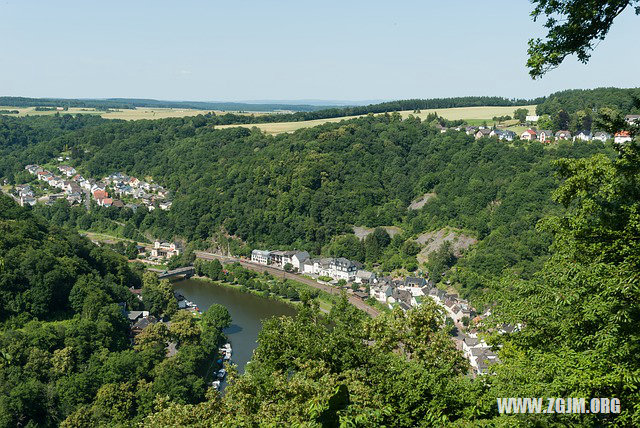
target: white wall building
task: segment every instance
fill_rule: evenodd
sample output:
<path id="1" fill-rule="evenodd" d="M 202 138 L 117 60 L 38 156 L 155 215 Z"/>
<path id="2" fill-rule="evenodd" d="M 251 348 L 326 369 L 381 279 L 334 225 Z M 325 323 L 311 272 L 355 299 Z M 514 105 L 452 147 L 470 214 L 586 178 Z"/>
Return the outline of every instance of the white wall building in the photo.
<path id="1" fill-rule="evenodd" d="M 175 255 L 179 255 L 180 251 L 177 247 L 175 243 L 170 243 L 155 241 L 154 247 L 151 251 L 151 256 L 156 257 L 169 258 Z"/>
<path id="2" fill-rule="evenodd" d="M 304 251 L 302 252 L 298 252 L 291 257 L 291 263 L 293 266 L 293 268 L 299 272 L 303 272 L 304 268 L 303 263 L 304 265 L 305 260 L 309 259 L 310 256 L 308 252 Z"/>
<path id="3" fill-rule="evenodd" d="M 270 264 L 271 262 L 271 252 L 267 250 L 257 250 L 257 249 L 252 251 L 251 256 L 251 261 L 255 263 L 266 265 Z"/>

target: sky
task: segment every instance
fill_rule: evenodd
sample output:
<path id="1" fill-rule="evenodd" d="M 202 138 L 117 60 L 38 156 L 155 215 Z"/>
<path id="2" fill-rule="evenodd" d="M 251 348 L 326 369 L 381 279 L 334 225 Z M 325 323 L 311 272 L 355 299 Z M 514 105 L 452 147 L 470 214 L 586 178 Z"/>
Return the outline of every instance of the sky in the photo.
<path id="1" fill-rule="evenodd" d="M 618 18 L 606 40 L 600 43 L 587 66 L 572 58 L 540 80 L 532 81 L 525 66 L 528 38 L 544 36 L 542 22 L 533 23 L 529 15 L 533 5 L 524 0 L 379 1 L 375 0 L 309 1 L 261 0 L 209 1 L 117 0 L 99 1 L 0 0 L 0 95 L 13 96 L 75 98 L 103 98 L 114 97 L 212 101 L 321 99 L 326 100 L 381 100 L 486 95 L 532 98 L 565 89 L 607 86 L 640 87 L 640 56 L 631 52 L 640 38 L 640 18 L 628 10 Z"/>

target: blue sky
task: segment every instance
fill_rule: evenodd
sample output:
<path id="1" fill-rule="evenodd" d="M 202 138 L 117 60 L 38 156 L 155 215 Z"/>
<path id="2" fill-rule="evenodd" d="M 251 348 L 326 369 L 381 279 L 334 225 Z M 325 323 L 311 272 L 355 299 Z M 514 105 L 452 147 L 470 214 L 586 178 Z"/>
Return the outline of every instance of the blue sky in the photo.
<path id="1" fill-rule="evenodd" d="M 70 1 L 0 0 L 0 95 L 40 97 L 131 97 L 176 100 L 229 100 L 302 99 L 365 100 L 439 97 L 471 95 L 497 95 L 511 97 L 533 97 L 564 89 L 605 86 L 640 87 L 640 56 L 632 51 L 640 38 L 640 19 L 629 10 L 620 17 L 606 40 L 601 43 L 586 67 L 572 58 L 540 81 L 531 81 L 525 68 L 527 39 L 544 34 L 541 23 L 533 23 L 530 18 L 531 3 L 522 0 L 378 1 L 224 1 L 117 1 Z"/>

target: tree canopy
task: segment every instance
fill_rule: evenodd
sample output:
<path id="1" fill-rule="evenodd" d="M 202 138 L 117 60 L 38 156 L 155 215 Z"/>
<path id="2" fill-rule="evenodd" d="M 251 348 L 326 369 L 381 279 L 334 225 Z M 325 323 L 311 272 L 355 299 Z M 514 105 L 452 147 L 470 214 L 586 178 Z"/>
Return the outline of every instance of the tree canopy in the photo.
<path id="1" fill-rule="evenodd" d="M 535 22 L 541 18 L 546 18 L 544 26 L 548 31 L 545 39 L 536 38 L 529 41 L 527 66 L 530 74 L 533 78 L 540 78 L 550 70 L 559 66 L 569 55 L 576 54 L 579 61 L 587 63 L 597 43 L 605 38 L 616 18 L 627 8 L 634 8 L 636 14 L 640 15 L 639 0 L 609 0 L 605 1 L 595 0 L 531 0 L 535 7 L 531 14 Z"/>

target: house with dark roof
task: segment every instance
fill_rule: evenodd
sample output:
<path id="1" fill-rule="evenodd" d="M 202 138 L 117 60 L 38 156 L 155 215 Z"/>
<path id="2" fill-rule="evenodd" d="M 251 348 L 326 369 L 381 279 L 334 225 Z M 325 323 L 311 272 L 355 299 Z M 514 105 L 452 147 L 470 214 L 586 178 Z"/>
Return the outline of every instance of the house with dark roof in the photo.
<path id="1" fill-rule="evenodd" d="M 150 325 L 158 322 L 157 317 L 156 319 L 153 315 L 149 315 L 139 319 L 132 325 L 130 329 L 131 333 L 135 336 L 139 334 L 146 328 Z"/>
<path id="2" fill-rule="evenodd" d="M 638 114 L 630 114 L 625 116 L 625 120 L 629 123 L 631 124 L 636 123 L 640 123 L 640 115 Z"/>
<path id="3" fill-rule="evenodd" d="M 606 132 L 602 131 L 598 131 L 597 133 L 596 131 L 593 137 L 593 140 L 597 140 L 602 142 L 606 142 L 607 140 L 611 139 L 611 135 Z"/>
<path id="4" fill-rule="evenodd" d="M 552 141 L 554 137 L 554 134 L 552 130 L 540 130 L 538 133 L 538 137 L 539 141 L 543 142 Z"/>
<path id="5" fill-rule="evenodd" d="M 408 288 L 421 288 L 427 285 L 427 282 L 425 278 L 415 277 L 406 277 L 404 280 L 404 286 Z"/>
<path id="6" fill-rule="evenodd" d="M 409 306 L 410 308 L 413 304 L 413 297 L 411 293 L 409 291 L 396 288 L 394 288 L 392 294 L 391 299 L 395 302 L 399 303 L 402 302 Z"/>
<path id="7" fill-rule="evenodd" d="M 492 137 L 497 137 L 499 140 L 512 141 L 517 137 L 516 133 L 510 130 L 493 129 L 490 134 L 489 136 Z"/>
<path id="8" fill-rule="evenodd" d="M 492 131 L 492 130 L 487 128 L 483 128 L 477 130 L 474 135 L 475 139 L 479 139 L 483 137 L 489 137 Z"/>
<path id="9" fill-rule="evenodd" d="M 592 137 L 592 135 L 590 131 L 581 131 L 575 136 L 574 137 L 574 141 L 578 140 L 583 141 L 591 141 Z"/>

